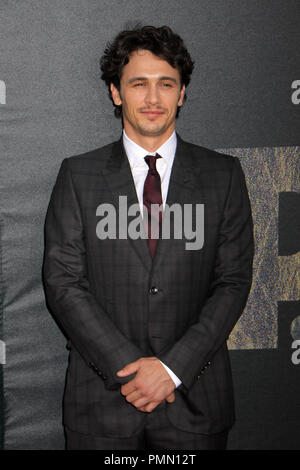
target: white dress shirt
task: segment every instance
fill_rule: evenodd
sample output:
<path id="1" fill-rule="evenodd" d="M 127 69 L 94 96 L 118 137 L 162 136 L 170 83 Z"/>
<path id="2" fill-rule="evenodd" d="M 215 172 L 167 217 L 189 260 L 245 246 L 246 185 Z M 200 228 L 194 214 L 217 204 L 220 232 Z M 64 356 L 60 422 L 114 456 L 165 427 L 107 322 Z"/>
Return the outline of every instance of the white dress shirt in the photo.
<path id="1" fill-rule="evenodd" d="M 147 155 L 155 155 L 157 152 L 162 158 L 157 159 L 156 164 L 157 171 L 159 172 L 161 180 L 161 187 L 163 208 L 165 208 L 171 172 L 177 144 L 177 139 L 175 131 L 173 133 L 166 142 L 154 152 L 149 152 L 130 139 L 123 129 L 123 142 L 125 150 L 131 169 L 141 212 L 143 215 L 143 193 L 144 183 L 148 173 L 149 168 L 144 158 Z M 176 388 L 182 383 L 178 377 L 162 362 L 160 361 L 167 371 L 175 384 Z"/>

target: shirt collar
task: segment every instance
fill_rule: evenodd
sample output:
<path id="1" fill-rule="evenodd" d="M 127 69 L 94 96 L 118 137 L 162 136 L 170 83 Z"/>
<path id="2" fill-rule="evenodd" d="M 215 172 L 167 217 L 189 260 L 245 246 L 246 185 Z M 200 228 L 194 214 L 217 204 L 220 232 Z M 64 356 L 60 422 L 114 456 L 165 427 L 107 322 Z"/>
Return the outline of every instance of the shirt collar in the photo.
<path id="1" fill-rule="evenodd" d="M 177 138 L 175 130 L 167 141 L 162 144 L 156 151 L 151 153 L 143 148 L 137 144 L 127 136 L 125 131 L 123 128 L 123 143 L 131 168 L 138 167 L 144 167 L 148 168 L 147 164 L 143 158 L 147 155 L 154 155 L 157 153 L 162 157 L 167 165 L 172 165 L 174 159 L 177 143 Z"/>

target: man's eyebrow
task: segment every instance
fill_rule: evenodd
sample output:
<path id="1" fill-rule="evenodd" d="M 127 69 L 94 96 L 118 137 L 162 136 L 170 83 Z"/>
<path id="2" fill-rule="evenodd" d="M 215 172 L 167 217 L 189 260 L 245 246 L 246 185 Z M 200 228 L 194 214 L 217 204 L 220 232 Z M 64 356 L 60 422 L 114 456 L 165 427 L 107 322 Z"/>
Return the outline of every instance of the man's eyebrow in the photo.
<path id="1" fill-rule="evenodd" d="M 173 81 L 171 82 L 177 83 L 177 81 L 174 77 L 164 76 L 159 78 L 161 79 L 159 80 Z"/>
<path id="2" fill-rule="evenodd" d="M 129 84 L 134 82 L 137 81 L 146 81 L 149 79 L 146 77 L 142 77 L 142 76 L 140 77 L 134 77 L 128 80 L 128 82 Z M 177 81 L 174 77 L 164 76 L 160 76 L 162 77 L 158 77 L 160 81 L 161 80 L 171 81 L 174 82 L 176 85 Z"/>

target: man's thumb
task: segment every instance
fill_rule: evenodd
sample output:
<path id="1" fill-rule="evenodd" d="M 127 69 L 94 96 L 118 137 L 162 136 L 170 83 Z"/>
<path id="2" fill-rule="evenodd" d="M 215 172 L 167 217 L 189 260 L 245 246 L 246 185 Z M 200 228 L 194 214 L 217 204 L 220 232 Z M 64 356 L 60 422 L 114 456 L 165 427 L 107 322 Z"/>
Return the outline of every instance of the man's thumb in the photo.
<path id="1" fill-rule="evenodd" d="M 173 392 L 168 396 L 166 397 L 166 401 L 169 403 L 173 403 L 175 400 L 175 393 Z"/>
<path id="2" fill-rule="evenodd" d="M 117 375 L 121 377 L 125 377 L 132 374 L 138 370 L 138 361 L 136 361 L 128 364 L 122 369 L 117 372 Z"/>

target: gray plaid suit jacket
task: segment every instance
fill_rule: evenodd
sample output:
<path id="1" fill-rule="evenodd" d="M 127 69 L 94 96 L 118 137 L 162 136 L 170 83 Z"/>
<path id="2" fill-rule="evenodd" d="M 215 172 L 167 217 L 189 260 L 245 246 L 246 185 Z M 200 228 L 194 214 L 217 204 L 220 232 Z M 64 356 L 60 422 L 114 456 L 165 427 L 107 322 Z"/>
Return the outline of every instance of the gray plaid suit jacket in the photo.
<path id="1" fill-rule="evenodd" d="M 178 136 L 178 143 L 170 180 L 167 204 L 204 204 L 204 244 L 201 250 L 185 250 L 186 239 L 159 240 L 153 262 L 145 239 L 112 239 L 100 240 L 96 235 L 96 225 L 99 219 L 95 212 L 100 203 L 112 203 L 117 209 L 119 195 L 127 195 L 128 206 L 138 202 L 130 167 L 121 140 L 83 155 L 68 158 L 63 160 L 51 197 L 45 224 L 44 286 L 47 302 L 55 318 L 68 338 L 69 359 L 64 397 L 64 423 L 72 430 L 86 434 L 119 437 L 132 436 L 143 427 L 146 415 L 127 402 L 120 392 L 120 385 L 133 378 L 118 378 L 115 373 L 129 363 L 141 357 L 156 356 L 168 366 L 181 380 L 182 384 L 175 392 L 175 403 L 165 405 L 170 422 L 181 430 L 206 434 L 220 432 L 234 423 L 234 403 L 232 379 L 226 340 L 245 306 L 252 281 L 253 229 L 250 205 L 244 175 L 238 158 L 222 154 L 185 142 Z"/>

